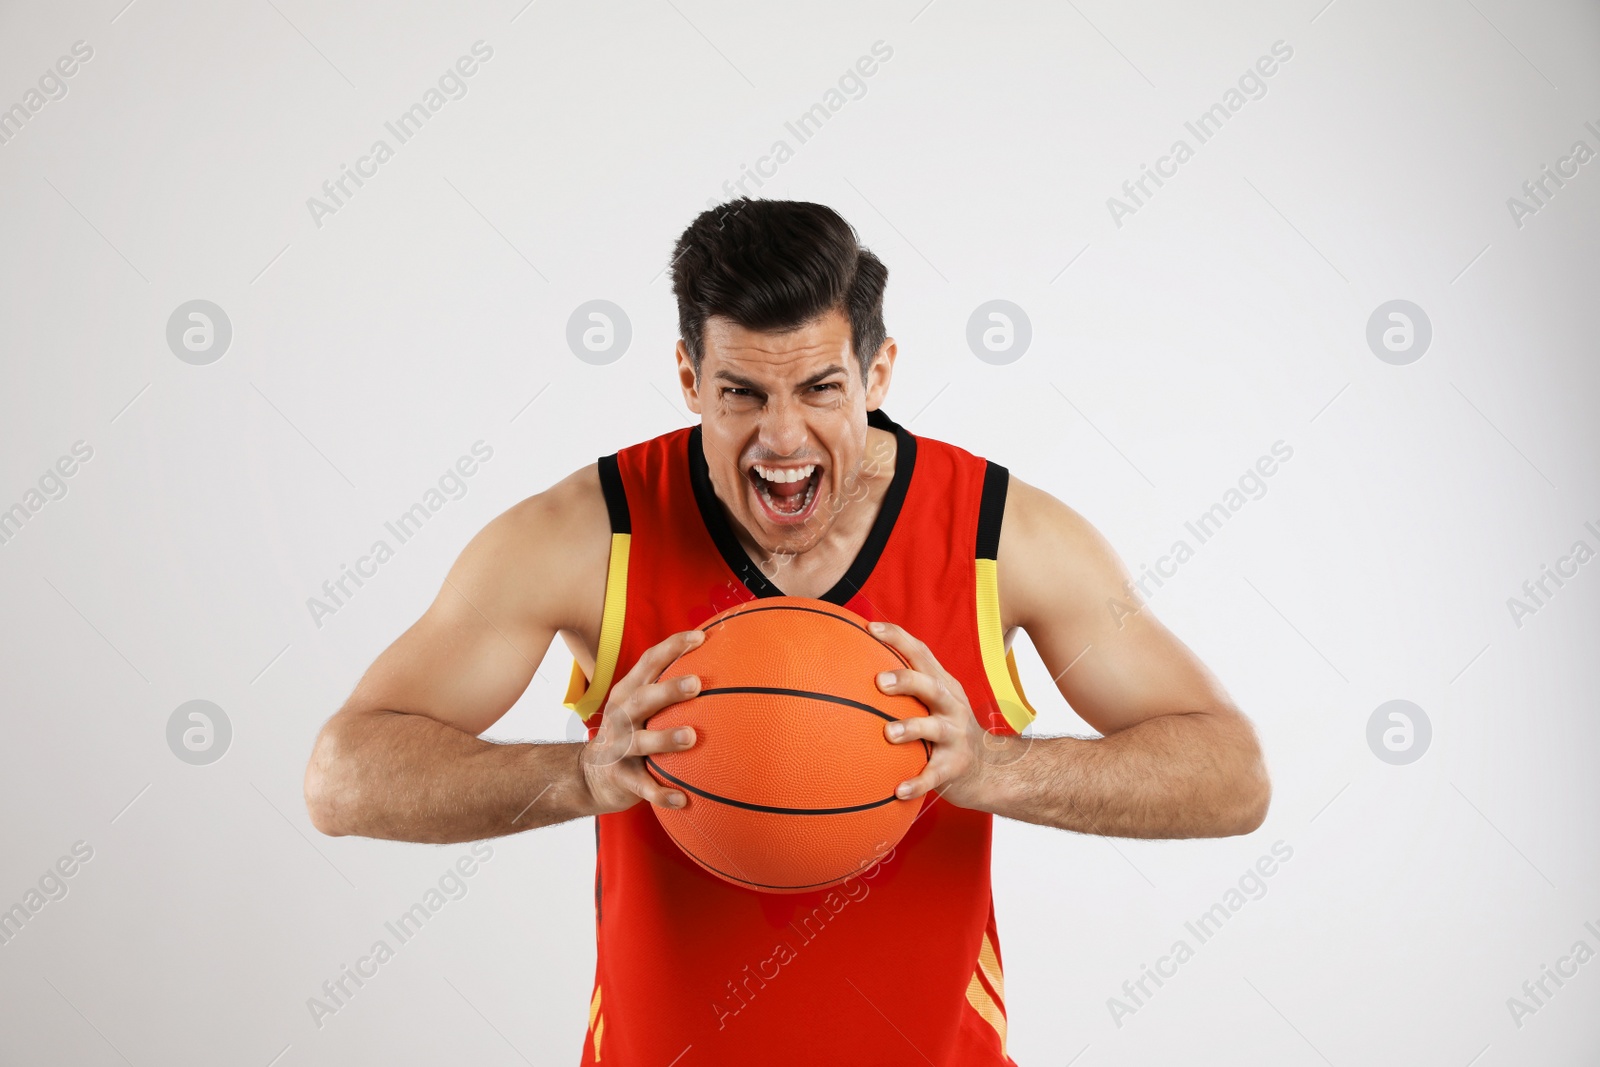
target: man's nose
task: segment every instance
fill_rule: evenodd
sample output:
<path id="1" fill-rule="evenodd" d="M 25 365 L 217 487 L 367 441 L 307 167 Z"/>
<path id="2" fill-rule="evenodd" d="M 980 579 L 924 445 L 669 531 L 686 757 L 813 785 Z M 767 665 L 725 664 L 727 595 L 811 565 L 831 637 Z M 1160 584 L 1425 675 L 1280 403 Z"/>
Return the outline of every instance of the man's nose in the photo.
<path id="1" fill-rule="evenodd" d="M 802 452 L 809 435 L 804 420 L 804 414 L 795 403 L 784 401 L 769 404 L 763 418 L 760 433 L 761 444 L 769 451 L 778 456 L 786 457 Z"/>

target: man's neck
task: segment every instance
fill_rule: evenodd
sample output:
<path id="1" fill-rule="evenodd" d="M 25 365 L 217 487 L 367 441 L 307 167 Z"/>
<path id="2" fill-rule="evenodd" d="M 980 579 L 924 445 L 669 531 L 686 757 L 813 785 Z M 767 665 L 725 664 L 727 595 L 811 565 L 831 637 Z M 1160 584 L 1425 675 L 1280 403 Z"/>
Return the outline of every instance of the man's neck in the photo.
<path id="1" fill-rule="evenodd" d="M 899 446 L 894 433 L 869 426 L 863 457 L 858 467 L 844 478 L 841 495 L 820 503 L 808 525 L 819 532 L 812 538 L 802 538 L 795 551 L 772 554 L 764 550 L 730 514 L 730 524 L 743 550 L 775 586 L 790 596 L 821 597 L 843 577 L 861 550 L 881 510 L 882 503 L 895 474 Z"/>

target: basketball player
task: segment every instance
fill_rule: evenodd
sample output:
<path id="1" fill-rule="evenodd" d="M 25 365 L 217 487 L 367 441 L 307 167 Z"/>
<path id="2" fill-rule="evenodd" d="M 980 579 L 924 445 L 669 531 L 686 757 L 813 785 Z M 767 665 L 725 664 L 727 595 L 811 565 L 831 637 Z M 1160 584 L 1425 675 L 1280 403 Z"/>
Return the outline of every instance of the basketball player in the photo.
<path id="1" fill-rule="evenodd" d="M 1071 508 L 957 446 L 911 434 L 883 411 L 898 350 L 881 317 L 887 270 L 836 212 L 814 203 L 740 200 L 702 213 L 679 237 L 671 267 L 681 329 L 675 359 L 685 402 L 701 423 L 619 450 L 497 516 L 467 545 L 428 612 L 380 656 L 320 734 L 306 774 L 306 803 L 321 832 L 420 842 L 463 842 L 594 816 L 598 842 L 595 894 L 598 957 L 582 1063 L 647 1067 L 737 1065 L 1007 1065 L 1004 970 L 989 881 L 993 815 L 1093 834 L 1150 839 L 1247 834 L 1263 822 L 1270 789 L 1253 728 L 1198 659 L 1135 600 L 1109 545 Z M 855 610 L 912 665 L 879 677 L 884 692 L 917 696 L 932 715 L 884 728 L 892 743 L 930 743 L 928 768 L 897 791 L 924 807 L 904 839 L 840 888 L 785 896 L 736 887 L 703 871 L 667 838 L 649 805 L 683 806 L 684 794 L 655 783 L 642 757 L 693 747 L 694 730 L 644 728 L 652 713 L 696 694 L 698 681 L 652 682 L 674 658 L 703 640 L 695 626 L 732 604 L 777 594 L 817 598 Z M 567 703 L 590 728 L 586 743 L 495 744 L 477 738 L 518 701 L 558 632 L 576 659 Z M 1024 737 L 1034 712 L 1021 692 L 1009 646 L 1018 627 L 1026 631 L 1070 707 L 1103 737 Z"/>

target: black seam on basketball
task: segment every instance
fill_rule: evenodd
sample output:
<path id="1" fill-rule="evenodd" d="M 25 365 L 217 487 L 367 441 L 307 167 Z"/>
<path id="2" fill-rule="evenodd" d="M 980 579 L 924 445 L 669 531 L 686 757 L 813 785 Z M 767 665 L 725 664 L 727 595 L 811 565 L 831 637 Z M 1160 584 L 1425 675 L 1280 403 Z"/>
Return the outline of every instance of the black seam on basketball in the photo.
<path id="1" fill-rule="evenodd" d="M 809 698 L 842 705 L 868 712 L 890 722 L 902 721 L 890 714 L 867 704 L 831 694 L 806 690 L 777 687 L 753 686 L 729 686 L 701 690 L 698 697 L 735 694 L 776 695 Z"/>
<path id="2" fill-rule="evenodd" d="M 647 756 L 644 760 L 650 769 L 674 784 L 707 800 L 746 810 L 775 814 L 804 816 L 846 814 L 870 810 L 887 804 L 899 798 L 892 794 L 884 799 L 857 805 L 833 808 L 793 808 L 756 804 L 720 796 L 697 787 L 675 776 L 661 768 L 652 758 Z"/>
<path id="3" fill-rule="evenodd" d="M 829 611 L 796 605 L 774 605 L 748 608 L 722 618 L 703 624 L 699 629 L 703 632 L 708 632 L 712 627 L 725 624 L 741 616 L 760 612 L 779 611 L 798 611 L 823 615 L 849 625 L 866 634 L 894 655 L 905 666 L 910 667 L 909 662 L 895 649 L 871 633 L 869 629 L 841 615 Z"/>
<path id="4" fill-rule="evenodd" d="M 865 628 L 851 620 L 833 612 L 796 605 L 775 605 L 748 608 L 731 615 L 702 624 L 698 629 L 707 634 L 711 628 L 727 623 L 740 616 L 759 612 L 780 611 L 798 611 L 823 615 L 851 626 L 864 633 L 893 655 L 905 667 L 910 668 L 910 664 L 898 651 Z M 675 658 L 653 678 L 651 682 L 658 682 L 679 661 Z"/>

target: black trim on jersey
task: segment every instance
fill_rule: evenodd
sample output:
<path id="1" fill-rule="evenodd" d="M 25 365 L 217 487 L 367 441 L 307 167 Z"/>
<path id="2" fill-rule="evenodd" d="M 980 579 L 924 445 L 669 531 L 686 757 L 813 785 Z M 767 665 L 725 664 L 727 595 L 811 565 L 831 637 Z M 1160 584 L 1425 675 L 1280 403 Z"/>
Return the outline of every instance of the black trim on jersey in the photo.
<path id="1" fill-rule="evenodd" d="M 895 433 L 897 441 L 896 469 L 873 525 L 862 547 L 846 572 L 820 599 L 840 606 L 849 601 L 867 580 L 886 546 L 908 491 L 916 459 L 916 438 L 879 410 L 868 413 L 868 426 Z M 749 558 L 733 531 L 712 486 L 703 448 L 700 425 L 691 430 L 688 446 L 691 482 L 698 507 L 709 534 L 730 569 L 755 597 L 764 598 L 785 595 Z"/>
<path id="2" fill-rule="evenodd" d="M 617 453 L 598 459 L 598 471 L 610 521 L 612 533 L 631 534 L 631 520 L 626 496 L 620 472 Z"/>
<path id="3" fill-rule="evenodd" d="M 1009 481 L 1008 469 L 989 460 L 986 465 L 978 518 L 975 559 L 997 560 L 1003 515 Z"/>

